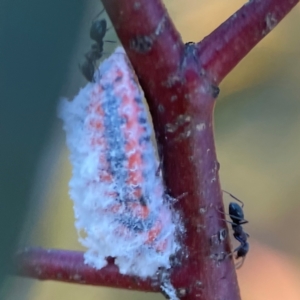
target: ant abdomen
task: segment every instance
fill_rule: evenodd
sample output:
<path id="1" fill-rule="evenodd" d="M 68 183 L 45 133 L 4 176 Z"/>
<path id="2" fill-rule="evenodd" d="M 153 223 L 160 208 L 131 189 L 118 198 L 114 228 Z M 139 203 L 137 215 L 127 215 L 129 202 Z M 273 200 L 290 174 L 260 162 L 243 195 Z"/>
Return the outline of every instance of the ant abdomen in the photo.
<path id="1" fill-rule="evenodd" d="M 236 258 L 237 259 L 241 257 L 241 258 L 245 258 L 245 257 L 249 251 L 249 243 L 247 242 L 245 242 L 242 247 L 239 247 L 237 251 Z"/>

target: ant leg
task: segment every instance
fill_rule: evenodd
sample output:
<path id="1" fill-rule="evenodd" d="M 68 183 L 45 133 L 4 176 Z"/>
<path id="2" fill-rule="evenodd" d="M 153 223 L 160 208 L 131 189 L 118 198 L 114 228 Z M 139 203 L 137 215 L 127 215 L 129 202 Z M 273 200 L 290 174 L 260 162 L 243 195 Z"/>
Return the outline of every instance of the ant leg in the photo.
<path id="1" fill-rule="evenodd" d="M 236 197 L 234 196 L 230 193 L 224 190 L 221 190 L 231 196 L 232 198 L 236 200 L 242 204 L 242 209 L 244 206 L 244 205 L 243 201 L 242 201 Z"/>
<path id="2" fill-rule="evenodd" d="M 232 225 L 236 225 L 237 224 L 233 222 L 225 219 L 219 219 L 222 220 Z"/>
<path id="3" fill-rule="evenodd" d="M 245 260 L 246 256 L 243 256 L 241 260 L 237 263 L 235 264 L 235 268 L 237 269 L 241 268 Z M 229 257 L 234 255 L 234 253 L 238 251 L 241 247 L 240 245 L 239 247 L 238 247 L 232 252 L 228 254 L 227 255 L 225 258 L 229 258 Z"/>
<path id="4" fill-rule="evenodd" d="M 242 258 L 239 262 L 235 264 L 235 268 L 238 269 L 240 269 L 242 266 L 245 260 L 246 256 L 242 257 Z M 228 254 L 225 258 L 225 259 L 230 257 L 231 255 L 232 257 L 235 251 L 233 252 Z"/>
<path id="5" fill-rule="evenodd" d="M 241 225 L 243 225 L 249 223 L 249 221 L 247 221 L 247 220 L 236 217 L 234 218 L 238 219 L 242 221 L 238 224 Z"/>
<path id="6" fill-rule="evenodd" d="M 221 213 L 225 215 L 230 215 L 222 211 L 216 207 L 216 210 Z"/>
<path id="7" fill-rule="evenodd" d="M 225 215 L 232 217 L 232 216 L 236 219 L 240 220 L 242 221 L 238 224 L 240 225 L 242 225 L 248 223 L 250 222 L 246 220 L 238 217 L 236 216 L 234 216 L 230 214 L 220 211 L 222 210 L 217 209 L 217 211 Z M 221 219 L 224 220 L 231 224 L 235 224 L 234 223 L 225 219 Z"/>
<path id="8" fill-rule="evenodd" d="M 245 260 L 246 256 L 242 257 L 242 258 L 236 265 L 235 263 L 235 268 L 238 269 L 240 269 L 242 266 Z"/>

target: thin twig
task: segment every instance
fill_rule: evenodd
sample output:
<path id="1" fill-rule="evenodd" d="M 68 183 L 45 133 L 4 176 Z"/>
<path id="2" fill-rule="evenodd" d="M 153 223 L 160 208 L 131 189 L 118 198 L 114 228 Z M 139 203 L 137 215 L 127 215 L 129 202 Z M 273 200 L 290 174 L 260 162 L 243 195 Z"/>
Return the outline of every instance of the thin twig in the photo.
<path id="1" fill-rule="evenodd" d="M 79 284 L 84 284 L 129 289 L 151 292 L 157 292 L 161 289 L 158 280 L 150 279 L 144 279 L 134 276 L 121 275 L 118 268 L 114 263 L 112 258 L 108 258 L 108 265 L 100 270 L 97 270 L 88 266 L 84 262 L 83 252 L 53 249 L 33 248 L 28 248 L 21 252 L 18 252 L 15 258 L 16 266 L 19 275 L 34 278 L 41 280 L 53 280 Z"/>

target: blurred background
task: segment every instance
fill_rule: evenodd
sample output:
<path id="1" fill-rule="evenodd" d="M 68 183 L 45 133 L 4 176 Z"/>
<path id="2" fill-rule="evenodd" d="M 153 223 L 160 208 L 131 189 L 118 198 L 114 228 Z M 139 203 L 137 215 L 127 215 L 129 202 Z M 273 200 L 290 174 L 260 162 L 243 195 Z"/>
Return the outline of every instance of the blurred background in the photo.
<path id="1" fill-rule="evenodd" d="M 244 228 L 250 235 L 250 251 L 243 267 L 237 271 L 243 300 L 287 299 L 292 300 L 300 299 L 300 150 L 300 49 L 299 28 L 300 6 L 297 6 L 234 70 L 221 84 L 215 112 L 215 130 L 222 188 L 232 193 L 245 202 L 244 213 L 249 223 Z M 9 151 L 1 145 L 1 156 L 6 155 L 1 173 L 9 173 L 10 186 L 2 182 L 5 200 L 15 190 L 20 194 L 13 194 L 17 200 L 8 202 L 1 212 L 12 204 L 17 213 L 13 218 L 15 224 L 14 231 L 5 230 L 5 237 L 12 241 L 8 247 L 13 247 L 13 238 L 9 239 L 9 233 L 13 236 L 22 228 L 20 245 L 27 244 L 52 248 L 81 250 L 74 227 L 72 204 L 68 196 L 68 183 L 71 173 L 62 125 L 56 117 L 56 105 L 60 96 L 72 98 L 86 82 L 77 67 L 90 47 L 89 30 L 92 20 L 102 9 L 99 1 L 93 0 L 87 5 L 70 3 L 64 7 L 57 1 L 33 12 L 25 8 L 15 13 L 8 29 L 20 32 L 19 36 L 10 35 L 10 31 L 0 32 L 2 39 L 6 34 L 14 42 L 5 46 L 13 58 L 19 59 L 16 71 L 7 66 L 11 82 L 7 83 L 9 89 L 1 101 L 1 113 L 0 130 L 6 129 L 3 141 L 10 141 L 15 151 L 12 156 L 13 170 L 7 158 Z M 12 300 L 26 299 L 31 300 L 70 299 L 78 300 L 109 299 L 164 299 L 161 295 L 53 282 L 41 282 L 25 278 L 5 277 L 0 294 L 0 298 Z M 166 6 L 185 42 L 201 40 L 244 4 L 245 0 L 164 0 Z M 28 89 L 38 90 L 28 105 L 28 98 L 16 93 Z M 34 33 L 35 45 L 26 35 L 26 27 L 30 36 L 30 28 L 38 30 Z M 108 56 L 112 51 L 115 45 L 105 43 L 105 51 Z M 32 204 L 23 218 L 26 196 Z M 24 130 L 32 140 L 25 150 Z M 27 74 L 30 67 L 38 71 L 36 64 L 41 68 L 41 73 Z M 7 12 L 16 11 L 3 0 L 3 7 Z M 105 37 L 109 40 L 117 40 L 111 29 Z M 5 213 L 7 218 L 1 216 L 0 220 L 5 226 L 11 217 Z M 31 61 L 23 62 L 26 53 L 34 54 Z M 16 98 L 20 102 L 7 103 L 2 100 Z M 46 73 L 42 86 L 38 80 Z M 32 1 L 32 7 L 38 7 L 38 1 Z M 15 116 L 5 123 L 5 116 Z M 29 18 L 31 13 L 36 13 L 36 19 Z M 226 205 L 232 200 L 224 196 Z M 57 24 L 47 28 L 47 22 Z M 14 20 L 29 22 L 23 25 Z M 16 124 L 22 129 L 15 130 Z M 21 195 L 23 202 L 18 202 Z"/>

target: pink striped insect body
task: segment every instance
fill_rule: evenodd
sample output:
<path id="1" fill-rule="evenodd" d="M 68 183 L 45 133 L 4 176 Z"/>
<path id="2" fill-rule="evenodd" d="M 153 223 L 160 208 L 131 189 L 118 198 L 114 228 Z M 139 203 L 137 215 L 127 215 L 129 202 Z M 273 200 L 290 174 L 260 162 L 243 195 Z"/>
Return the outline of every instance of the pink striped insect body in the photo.
<path id="1" fill-rule="evenodd" d="M 64 121 L 64 127 L 67 133 L 67 142 L 71 153 L 70 157 L 73 165 L 73 176 L 70 183 L 70 193 L 73 200 L 76 219 L 76 226 L 79 232 L 83 232 L 80 242 L 89 249 L 84 256 L 87 263 L 97 268 L 101 268 L 106 265 L 105 257 L 110 256 L 115 257 L 121 273 L 134 274 L 144 277 L 154 275 L 159 267 L 170 267 L 169 257 L 179 249 L 175 237 L 175 231 L 179 225 L 178 218 L 171 210 L 164 192 L 162 178 L 157 175 L 158 163 L 153 145 L 151 141 L 151 128 L 148 122 L 142 93 L 123 49 L 118 48 L 113 55 L 102 63 L 95 83 L 89 83 L 75 98 L 72 102 L 64 101 L 61 106 L 61 116 Z"/>

